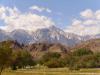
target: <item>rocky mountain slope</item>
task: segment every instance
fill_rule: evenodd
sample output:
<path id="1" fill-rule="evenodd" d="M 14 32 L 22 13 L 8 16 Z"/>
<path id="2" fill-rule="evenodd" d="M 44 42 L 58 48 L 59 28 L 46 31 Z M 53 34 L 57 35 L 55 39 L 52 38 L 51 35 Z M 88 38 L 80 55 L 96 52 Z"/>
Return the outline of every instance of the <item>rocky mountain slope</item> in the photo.
<path id="1" fill-rule="evenodd" d="M 69 47 L 59 44 L 55 44 L 45 43 L 36 43 L 28 45 L 21 44 L 16 41 L 13 41 L 10 40 L 6 41 L 0 42 L 0 46 L 3 46 L 8 47 L 15 51 L 15 50 L 19 51 L 17 50 L 26 50 L 30 52 L 33 57 L 37 59 L 38 58 L 40 57 L 47 52 L 57 52 L 63 54 L 67 53 L 70 49 Z"/>
<path id="2" fill-rule="evenodd" d="M 92 39 L 81 43 L 77 45 L 73 48 L 71 49 L 73 50 L 81 48 L 87 48 L 93 51 L 94 52 L 100 52 L 100 39 Z"/>
<path id="3" fill-rule="evenodd" d="M 3 32 L 0 31 L 1 34 L 0 37 L 1 38 L 0 41 L 3 41 L 7 39 L 14 40 L 15 42 L 15 40 L 21 44 L 24 43 L 22 44 L 26 44 L 41 43 L 45 43 L 43 42 L 48 43 L 58 43 L 63 45 L 72 46 L 80 42 L 81 40 L 80 36 L 78 36 L 74 34 L 69 33 L 65 33 L 64 31 L 60 29 L 55 27 L 56 26 L 51 26 L 53 27 L 39 29 L 34 32 L 30 32 L 25 30 L 20 29 L 16 30 L 13 31 L 8 33 L 8 32 L 1 31 Z"/>
<path id="4" fill-rule="evenodd" d="M 87 48 L 93 51 L 94 52 L 100 52 L 100 39 L 91 39 L 93 40 L 89 40 L 76 45 L 73 47 L 66 46 L 61 44 L 55 43 L 45 43 L 47 42 L 41 43 L 35 43 L 27 45 L 21 44 L 16 41 L 11 41 L 11 40 L 0 42 L 0 46 L 4 46 L 12 48 L 14 50 L 26 50 L 30 52 L 34 58 L 39 58 L 40 57 L 47 52 L 58 52 L 62 54 L 66 54 L 68 52 L 72 50 L 74 50 L 82 48 Z"/>
<path id="5" fill-rule="evenodd" d="M 9 39 L 9 37 L 7 33 L 8 32 L 3 31 L 5 30 L 0 30 L 0 41 L 4 41 L 8 39 Z"/>
<path id="6" fill-rule="evenodd" d="M 53 43 L 57 44 L 55 43 L 59 44 L 57 43 L 67 46 L 71 46 L 71 47 L 76 45 L 77 44 L 81 43 L 82 41 L 86 41 L 91 39 L 100 38 L 100 35 L 99 34 L 95 35 L 79 36 L 75 34 L 71 33 L 67 33 L 60 29 L 54 26 L 50 26 L 52 27 L 46 28 L 37 29 L 37 30 L 33 32 L 31 30 L 31 32 L 29 31 L 20 29 L 14 30 L 10 32 L 5 32 L 4 30 L 0 30 L 0 41 L 10 40 L 17 41 L 18 43 L 27 45 L 35 43 L 49 43 L 49 44 Z"/>

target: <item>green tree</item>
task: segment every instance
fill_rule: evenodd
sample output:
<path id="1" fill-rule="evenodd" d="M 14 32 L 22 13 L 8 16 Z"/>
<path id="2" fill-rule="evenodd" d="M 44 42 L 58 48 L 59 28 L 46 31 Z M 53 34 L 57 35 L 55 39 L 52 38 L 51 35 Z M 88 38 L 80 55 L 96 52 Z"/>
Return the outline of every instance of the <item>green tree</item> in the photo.
<path id="1" fill-rule="evenodd" d="M 79 49 L 78 49 L 73 52 L 73 56 L 82 56 L 92 54 L 94 53 L 89 49 L 85 48 L 81 48 Z"/>
<path id="2" fill-rule="evenodd" d="M 15 51 L 14 53 L 15 57 L 14 55 L 14 61 L 13 61 L 11 66 L 13 70 L 16 70 L 18 68 L 26 68 L 26 66 L 34 66 L 36 64 L 34 60 L 33 59 L 33 58 L 29 52 L 25 50 L 21 50 L 19 51 Z"/>
<path id="3" fill-rule="evenodd" d="M 48 52 L 44 54 L 40 60 L 40 64 L 44 65 L 50 68 L 56 67 L 60 67 L 60 63 L 59 59 L 61 56 L 62 55 L 56 52 Z"/>
<path id="4" fill-rule="evenodd" d="M 0 75 L 1 75 L 2 71 L 6 68 L 10 66 L 12 59 L 12 49 L 5 46 L 0 46 Z"/>

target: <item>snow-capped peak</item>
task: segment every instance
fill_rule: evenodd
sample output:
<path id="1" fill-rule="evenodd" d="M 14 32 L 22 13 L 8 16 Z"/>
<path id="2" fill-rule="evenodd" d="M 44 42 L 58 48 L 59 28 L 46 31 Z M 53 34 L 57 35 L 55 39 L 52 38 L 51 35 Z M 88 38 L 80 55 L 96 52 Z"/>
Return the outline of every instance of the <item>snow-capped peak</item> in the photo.
<path id="1" fill-rule="evenodd" d="M 92 38 L 90 37 L 95 38 L 99 37 L 100 39 L 100 35 L 90 36 L 86 36 L 82 37 L 84 36 L 79 36 L 75 34 L 71 33 L 67 33 L 60 29 L 54 26 L 48 26 L 50 27 L 40 28 L 35 31 L 31 31 L 31 32 L 27 30 L 19 29 L 14 30 L 11 32 L 9 32 L 9 35 L 7 32 L 0 30 L 0 41 L 3 41 L 9 38 L 13 40 L 15 40 L 19 42 L 20 43 L 26 44 L 39 43 L 45 42 L 50 43 L 58 43 L 69 46 L 72 46 L 81 42 L 82 41 L 87 40 Z"/>

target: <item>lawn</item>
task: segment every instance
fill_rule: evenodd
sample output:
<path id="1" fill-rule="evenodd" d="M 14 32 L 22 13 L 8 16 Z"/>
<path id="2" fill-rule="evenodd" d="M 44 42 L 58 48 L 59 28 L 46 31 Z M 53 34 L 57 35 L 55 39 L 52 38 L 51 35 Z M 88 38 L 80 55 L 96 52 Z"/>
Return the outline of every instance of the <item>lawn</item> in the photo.
<path id="1" fill-rule="evenodd" d="M 49 69 L 46 68 L 42 69 L 26 69 L 14 71 L 9 70 L 8 72 L 8 70 L 3 72 L 2 75 L 100 75 L 100 69 L 82 69 L 79 71 L 71 71 L 66 68 L 57 68 Z"/>

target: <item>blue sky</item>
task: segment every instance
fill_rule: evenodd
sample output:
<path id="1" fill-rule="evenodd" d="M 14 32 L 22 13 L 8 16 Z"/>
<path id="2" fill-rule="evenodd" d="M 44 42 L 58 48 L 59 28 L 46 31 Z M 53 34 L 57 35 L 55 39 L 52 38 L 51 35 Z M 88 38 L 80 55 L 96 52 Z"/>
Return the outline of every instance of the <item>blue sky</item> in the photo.
<path id="1" fill-rule="evenodd" d="M 100 0 L 0 0 L 0 5 L 3 6 L 12 7 L 10 8 L 16 7 L 22 12 L 24 13 L 25 12 L 29 11 L 29 7 L 33 6 L 34 5 L 42 7 L 50 8 L 48 9 L 52 10 L 52 13 L 48 13 L 44 12 L 38 13 L 39 14 L 47 16 L 51 18 L 52 18 L 52 19 L 56 24 L 57 26 L 63 29 L 64 28 L 72 24 L 72 20 L 75 19 L 73 18 L 80 19 L 80 12 L 81 12 L 87 9 L 91 9 L 93 12 L 99 10 L 100 10 Z M 4 22 L 0 21 L 0 25 L 3 25 L 3 23 Z"/>

